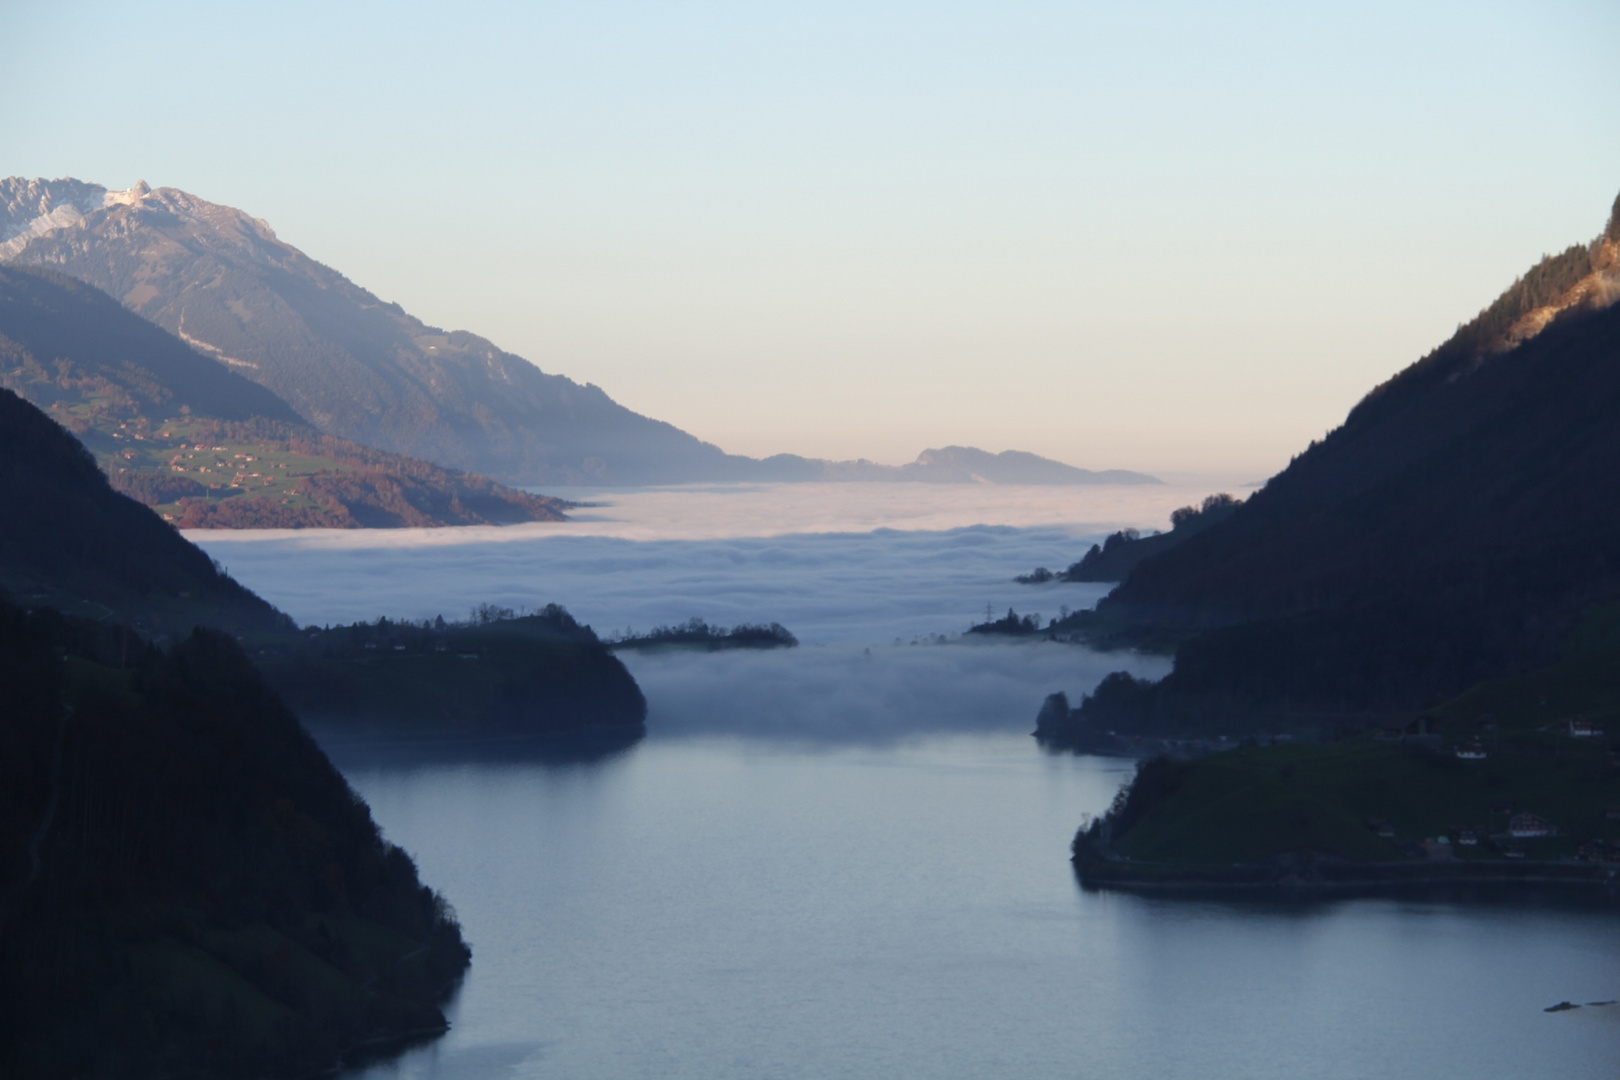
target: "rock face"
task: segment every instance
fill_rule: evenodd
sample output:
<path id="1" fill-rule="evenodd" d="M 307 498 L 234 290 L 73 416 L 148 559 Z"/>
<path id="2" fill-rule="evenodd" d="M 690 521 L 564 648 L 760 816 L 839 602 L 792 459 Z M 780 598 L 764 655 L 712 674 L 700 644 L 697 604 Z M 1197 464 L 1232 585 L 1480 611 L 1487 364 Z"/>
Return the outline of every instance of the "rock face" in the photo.
<path id="1" fill-rule="evenodd" d="M 596 387 L 549 374 L 473 334 L 430 327 L 278 239 L 266 222 L 173 188 L 149 189 L 144 183 L 121 193 L 72 179 L 49 181 L 11 178 L 0 181 L 0 260 L 51 267 L 106 291 L 137 313 L 278 395 L 317 429 L 355 442 L 521 483 L 632 483 L 727 478 L 753 461 L 733 458 L 672 426 L 624 409 Z"/>

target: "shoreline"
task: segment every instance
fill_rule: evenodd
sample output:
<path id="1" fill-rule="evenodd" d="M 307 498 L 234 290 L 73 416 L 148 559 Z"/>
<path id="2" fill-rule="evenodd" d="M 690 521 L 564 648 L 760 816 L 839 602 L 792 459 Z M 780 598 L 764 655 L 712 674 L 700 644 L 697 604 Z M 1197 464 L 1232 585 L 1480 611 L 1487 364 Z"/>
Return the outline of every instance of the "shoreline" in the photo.
<path id="1" fill-rule="evenodd" d="M 1077 853 L 1071 861 L 1082 887 L 1153 891 L 1305 891 L 1309 892 L 1372 891 L 1394 888 L 1465 885 L 1614 886 L 1620 883 L 1620 867 L 1614 864 L 1537 861 L 1475 860 L 1375 863 L 1356 863 L 1300 857 L 1280 859 L 1272 863 L 1219 866 L 1132 862 L 1096 854 L 1087 856 Z"/>

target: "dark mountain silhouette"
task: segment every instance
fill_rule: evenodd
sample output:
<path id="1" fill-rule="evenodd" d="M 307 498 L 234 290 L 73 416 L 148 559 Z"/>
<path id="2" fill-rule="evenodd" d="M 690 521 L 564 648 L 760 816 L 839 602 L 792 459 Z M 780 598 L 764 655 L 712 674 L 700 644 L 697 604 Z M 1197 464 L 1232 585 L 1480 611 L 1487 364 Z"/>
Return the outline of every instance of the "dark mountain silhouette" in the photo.
<path id="1" fill-rule="evenodd" d="M 122 193 L 68 178 L 53 180 L 0 178 L 0 262 L 54 268 L 106 291 L 129 308 L 284 399 L 309 424 L 328 435 L 525 485 L 678 483 L 700 481 L 908 480 L 1017 483 L 1138 483 L 1152 479 L 1121 471 L 1092 473 L 1018 451 L 995 455 L 959 446 L 927 451 L 914 464 L 896 467 L 862 461 L 834 462 L 783 454 L 761 460 L 729 454 L 666 423 L 631 412 L 598 388 L 549 373 L 471 333 L 432 328 L 278 239 L 266 222 L 172 188 L 150 189 L 143 183 Z"/>
<path id="2" fill-rule="evenodd" d="M 1146 730 L 1262 723 L 1281 715 L 1307 717 L 1420 706 L 1453 695 L 1482 678 L 1549 663 L 1583 610 L 1620 592 L 1620 306 L 1620 208 L 1598 240 L 1544 260 L 1445 344 L 1368 395 L 1337 430 L 1313 445 L 1222 522 L 1139 564 L 1087 621 L 1104 634 L 1179 638 L 1175 670 L 1158 685 L 1112 675 L 1078 711 L 1076 719 Z"/>
<path id="3" fill-rule="evenodd" d="M 0 938 L 0 1075 L 42 1078 L 101 1076 L 250 1077 L 311 1075 L 334 1066 L 342 1052 L 366 1041 L 444 1030 L 439 1004 L 467 964 L 469 953 L 445 902 L 420 882 L 410 856 L 382 839 L 365 806 L 226 635 L 199 629 L 168 651 L 155 648 L 121 626 L 20 608 L 0 598 Z"/>
<path id="4" fill-rule="evenodd" d="M 0 266 L 0 384 L 25 396 L 70 427 L 90 446 L 118 489 L 156 508 L 181 527 L 420 526 L 562 520 L 562 503 L 422 461 L 379 451 L 315 432 L 281 398 L 128 311 L 101 291 L 54 271 Z"/>

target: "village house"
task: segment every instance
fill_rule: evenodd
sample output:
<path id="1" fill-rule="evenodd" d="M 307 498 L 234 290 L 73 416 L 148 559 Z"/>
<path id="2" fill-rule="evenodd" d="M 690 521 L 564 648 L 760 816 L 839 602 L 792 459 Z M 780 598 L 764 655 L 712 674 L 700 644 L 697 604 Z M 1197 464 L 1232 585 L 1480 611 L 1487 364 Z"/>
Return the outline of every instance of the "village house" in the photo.
<path id="1" fill-rule="evenodd" d="M 1555 831 L 1547 821 L 1532 813 L 1525 812 L 1514 815 L 1509 821 L 1509 835 L 1516 839 L 1553 836 Z"/>
<path id="2" fill-rule="evenodd" d="M 1572 737 L 1601 737 L 1604 733 L 1604 728 L 1583 717 L 1572 718 L 1568 723 L 1569 733 Z"/>
<path id="3" fill-rule="evenodd" d="M 1455 752 L 1456 757 L 1465 760 L 1485 760 L 1487 756 L 1486 750 L 1479 739 L 1471 739 L 1457 745 Z"/>

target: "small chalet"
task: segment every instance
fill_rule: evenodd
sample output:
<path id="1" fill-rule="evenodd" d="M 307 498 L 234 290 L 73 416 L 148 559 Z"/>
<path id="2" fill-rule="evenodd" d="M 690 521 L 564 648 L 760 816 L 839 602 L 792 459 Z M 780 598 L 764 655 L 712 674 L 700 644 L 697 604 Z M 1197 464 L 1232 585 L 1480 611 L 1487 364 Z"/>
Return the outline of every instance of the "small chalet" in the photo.
<path id="1" fill-rule="evenodd" d="M 1525 812 L 1514 815 L 1509 821 L 1509 835 L 1516 839 L 1542 837 L 1554 835 L 1553 827 L 1545 820 L 1534 814 Z"/>
<path id="2" fill-rule="evenodd" d="M 1582 717 L 1578 717 L 1570 720 L 1568 724 L 1569 734 L 1573 737 L 1600 737 L 1604 735 L 1604 727 Z"/>
<path id="3" fill-rule="evenodd" d="M 1479 739 L 1471 739 L 1457 745 L 1455 752 L 1456 757 L 1463 760 L 1484 760 L 1488 757 L 1485 748 Z"/>

